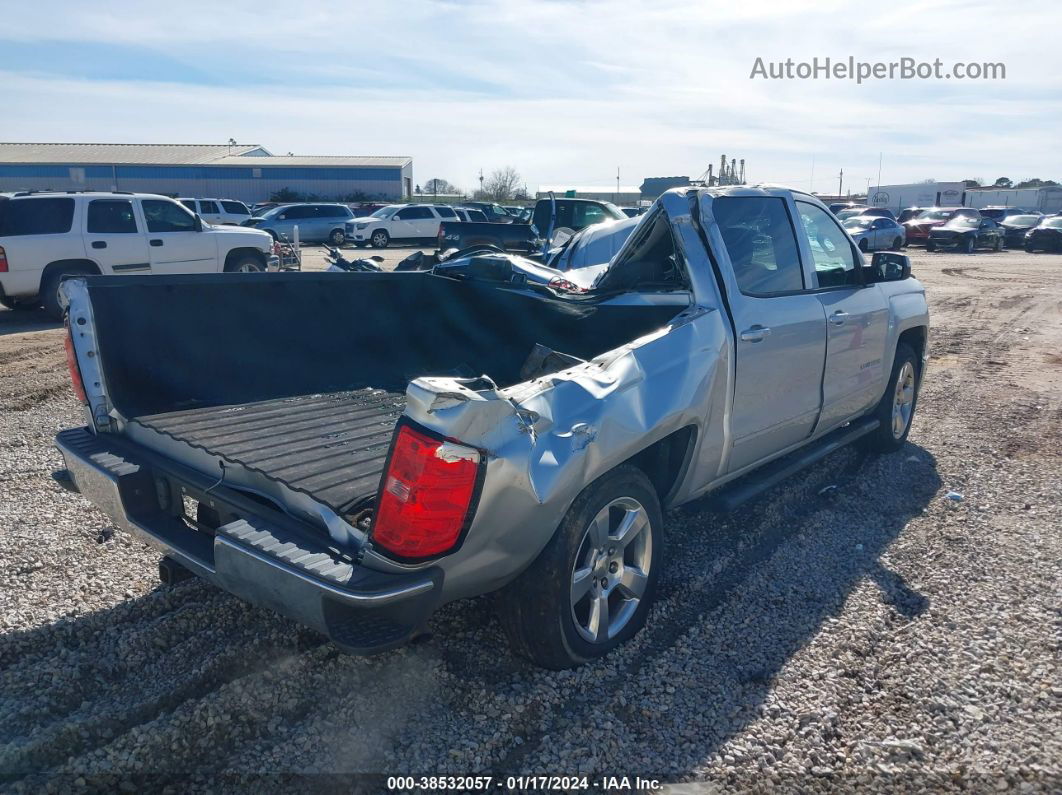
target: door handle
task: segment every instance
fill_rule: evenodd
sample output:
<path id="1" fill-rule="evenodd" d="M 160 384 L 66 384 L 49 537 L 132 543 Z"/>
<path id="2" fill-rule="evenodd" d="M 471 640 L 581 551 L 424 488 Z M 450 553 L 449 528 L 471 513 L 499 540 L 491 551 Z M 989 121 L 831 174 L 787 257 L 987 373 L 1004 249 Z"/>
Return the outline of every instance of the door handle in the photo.
<path id="1" fill-rule="evenodd" d="M 756 324 L 740 333 L 740 340 L 750 342 L 760 342 L 771 334 L 771 329 Z"/>
<path id="2" fill-rule="evenodd" d="M 838 326 L 844 325 L 848 316 L 848 313 L 841 310 L 837 310 L 829 318 L 831 324 Z"/>
<path id="3" fill-rule="evenodd" d="M 91 247 L 95 249 L 104 249 L 107 247 L 107 243 L 104 241 L 97 241 L 99 240 L 91 242 Z"/>
<path id="4" fill-rule="evenodd" d="M 159 247 L 163 246 L 164 242 L 162 239 L 151 239 L 149 242 L 151 246 L 155 247 Z"/>

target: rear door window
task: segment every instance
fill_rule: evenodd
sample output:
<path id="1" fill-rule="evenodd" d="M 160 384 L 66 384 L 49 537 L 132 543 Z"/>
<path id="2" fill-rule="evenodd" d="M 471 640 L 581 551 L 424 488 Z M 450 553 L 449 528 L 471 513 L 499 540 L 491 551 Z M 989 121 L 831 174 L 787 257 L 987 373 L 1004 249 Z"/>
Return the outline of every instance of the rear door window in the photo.
<path id="1" fill-rule="evenodd" d="M 200 214 L 219 214 L 220 212 L 216 203 L 212 201 L 207 201 L 199 200 Z"/>
<path id="2" fill-rule="evenodd" d="M 74 202 L 73 198 L 43 197 L 39 198 L 13 199 L 0 202 L 0 237 L 31 235 L 60 234 L 70 232 L 74 210 Z"/>
<path id="3" fill-rule="evenodd" d="M 179 202 L 192 212 L 196 212 L 196 204 L 194 200 L 188 199 L 183 199 Z"/>
<path id="4" fill-rule="evenodd" d="M 249 215 L 250 213 L 247 207 L 242 202 L 234 201 L 226 201 L 222 200 L 221 204 L 225 211 L 230 214 Z"/>
<path id="5" fill-rule="evenodd" d="M 141 202 L 149 233 L 190 232 L 196 230 L 196 219 L 180 205 L 171 201 L 152 199 L 145 199 Z"/>
<path id="6" fill-rule="evenodd" d="M 86 230 L 90 233 L 97 234 L 134 234 L 138 232 L 137 225 L 133 210 L 132 202 L 128 200 L 93 200 L 88 205 Z"/>
<path id="7" fill-rule="evenodd" d="M 796 238 L 786 208 L 784 199 L 776 197 L 719 197 L 712 202 L 712 211 L 718 224 L 731 261 L 739 288 L 746 295 L 762 297 L 803 290 L 804 285 Z"/>

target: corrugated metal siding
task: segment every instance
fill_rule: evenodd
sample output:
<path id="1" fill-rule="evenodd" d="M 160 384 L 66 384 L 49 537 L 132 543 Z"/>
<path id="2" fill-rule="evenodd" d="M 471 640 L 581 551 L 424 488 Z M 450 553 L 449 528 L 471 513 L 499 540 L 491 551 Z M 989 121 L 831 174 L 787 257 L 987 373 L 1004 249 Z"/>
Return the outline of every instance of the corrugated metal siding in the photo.
<path id="1" fill-rule="evenodd" d="M 119 190 L 136 192 L 231 198 L 251 202 L 267 200 L 272 193 L 285 188 L 304 193 L 330 198 L 359 192 L 392 200 L 402 198 L 404 169 L 396 167 L 352 167 L 348 168 L 274 167 L 249 168 L 196 166 L 99 166 L 76 164 L 57 166 L 0 164 L 0 191 L 93 189 L 110 191 L 115 185 Z M 260 177 L 252 176 L 258 170 Z"/>

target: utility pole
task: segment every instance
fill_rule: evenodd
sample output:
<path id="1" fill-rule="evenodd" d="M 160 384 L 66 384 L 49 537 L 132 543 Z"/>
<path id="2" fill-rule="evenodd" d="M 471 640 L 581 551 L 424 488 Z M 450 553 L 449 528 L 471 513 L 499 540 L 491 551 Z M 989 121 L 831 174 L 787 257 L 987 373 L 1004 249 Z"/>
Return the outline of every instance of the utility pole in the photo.
<path id="1" fill-rule="evenodd" d="M 613 201 L 614 205 L 617 201 L 617 198 L 620 191 L 620 166 L 617 166 L 616 183 L 616 192 L 614 195 Z"/>
<path id="2" fill-rule="evenodd" d="M 809 192 L 814 192 L 813 183 L 814 183 L 815 159 L 814 154 L 811 159 L 811 171 L 809 183 Z"/>
<path id="3" fill-rule="evenodd" d="M 883 153 L 879 152 L 879 165 L 877 181 L 877 187 L 880 191 Z"/>
<path id="4" fill-rule="evenodd" d="M 480 193 L 482 198 L 484 178 L 482 167 L 479 171 L 479 174 L 478 178 L 480 186 Z"/>
<path id="5" fill-rule="evenodd" d="M 842 191 L 843 183 L 843 168 L 840 169 L 839 177 L 838 198 L 840 199 L 843 194 L 843 189 Z"/>

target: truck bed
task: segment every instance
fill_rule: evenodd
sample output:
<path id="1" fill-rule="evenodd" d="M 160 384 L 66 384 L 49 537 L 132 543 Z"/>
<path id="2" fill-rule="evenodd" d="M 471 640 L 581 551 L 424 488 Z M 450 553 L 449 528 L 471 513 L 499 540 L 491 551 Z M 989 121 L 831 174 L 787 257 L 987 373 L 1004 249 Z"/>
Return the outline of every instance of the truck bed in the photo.
<path id="1" fill-rule="evenodd" d="M 405 394 L 371 388 L 276 399 L 233 405 L 213 406 L 137 417 L 131 422 L 208 452 L 231 464 L 238 464 L 291 488 L 308 493 L 339 512 L 377 490 L 394 428 L 405 407 Z"/>

